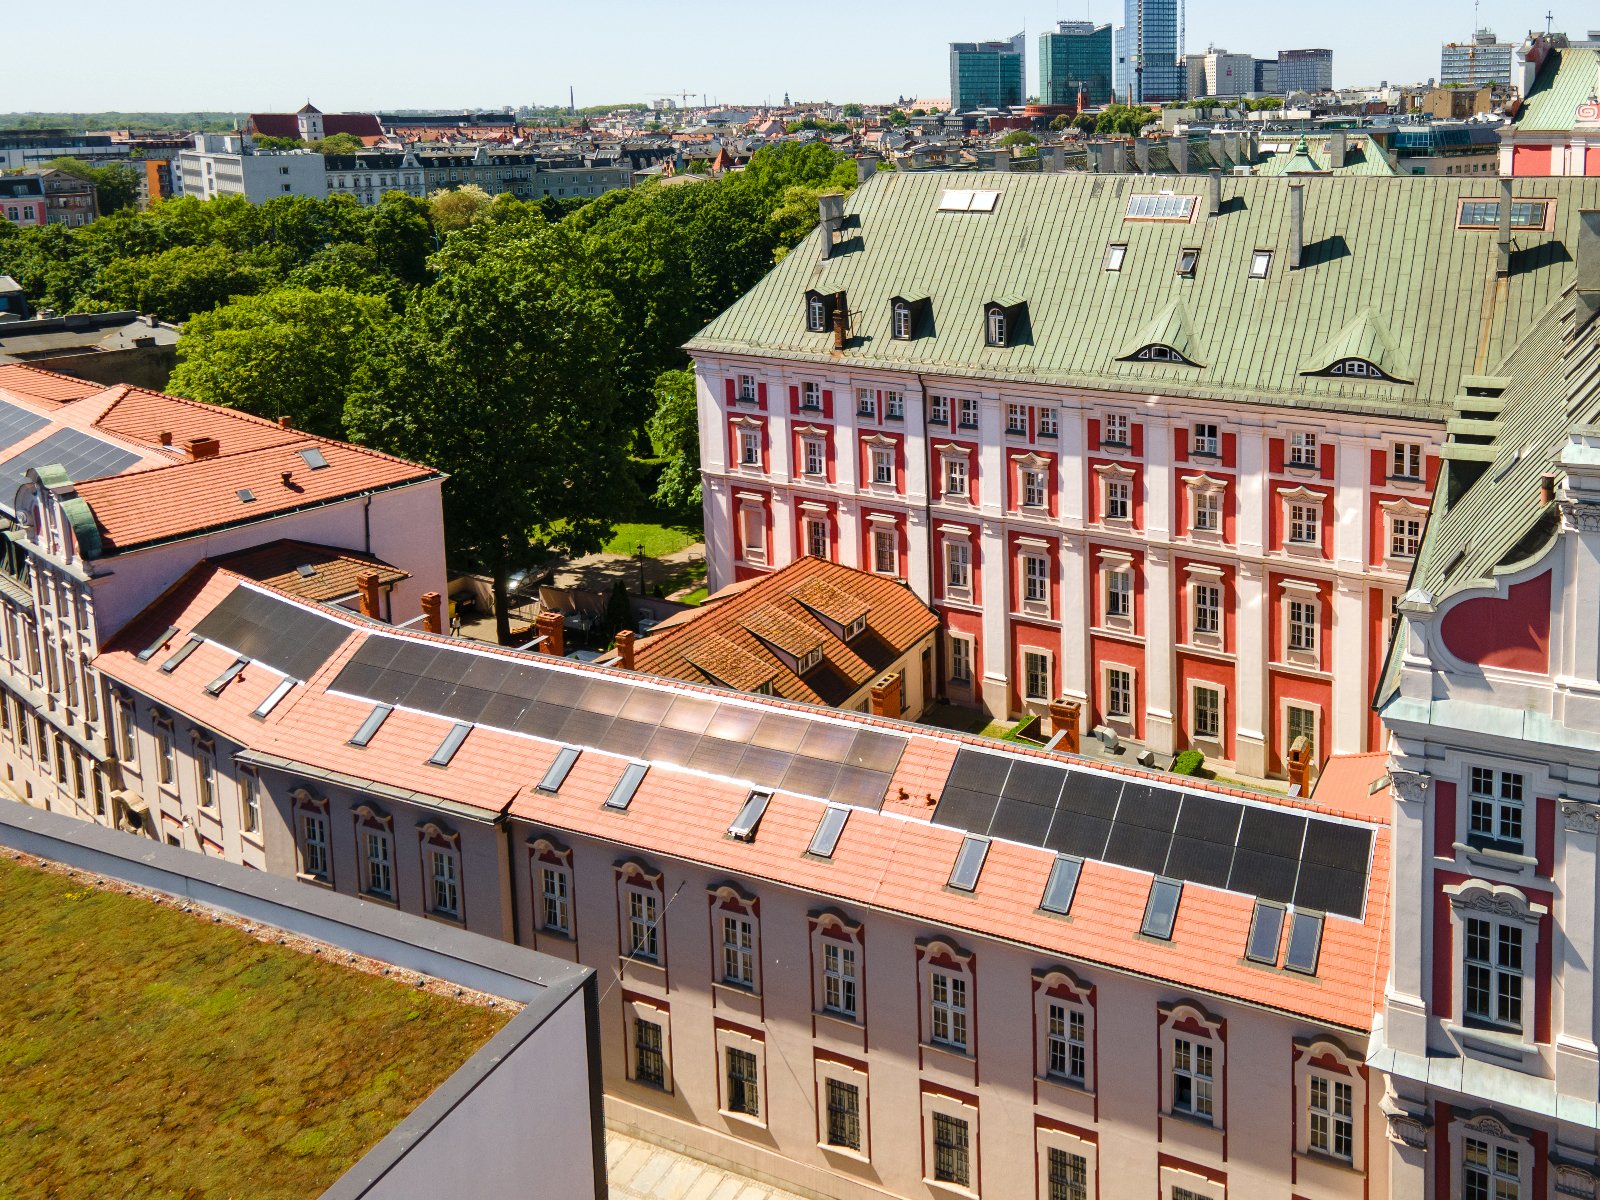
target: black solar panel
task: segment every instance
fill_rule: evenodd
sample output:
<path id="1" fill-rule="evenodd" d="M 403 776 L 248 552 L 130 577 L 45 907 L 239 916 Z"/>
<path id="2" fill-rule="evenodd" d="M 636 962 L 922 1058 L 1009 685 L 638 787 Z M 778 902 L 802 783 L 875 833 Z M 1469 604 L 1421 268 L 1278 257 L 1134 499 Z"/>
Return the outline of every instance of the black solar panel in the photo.
<path id="1" fill-rule="evenodd" d="M 7 448 L 51 423 L 48 418 L 7 402 L 0 401 L 0 449 Z M 13 497 L 4 496 L 4 500 L 8 505 Z"/>
<path id="2" fill-rule="evenodd" d="M 348 627 L 301 607 L 261 592 L 242 587 L 237 588 L 193 628 L 192 634 L 224 646 L 298 680 L 309 679 L 348 636 Z"/>
<path id="3" fill-rule="evenodd" d="M 118 474 L 138 463 L 141 456 L 76 429 L 58 429 L 38 443 L 14 455 L 0 464 L 0 503 L 10 507 L 28 469 L 60 465 L 75 483 Z"/>
<path id="4" fill-rule="evenodd" d="M 1251 894 L 1270 901 L 1360 918 L 1364 907 L 1372 835 L 1369 829 L 1181 789 L 1024 756 L 964 749 L 958 752 L 932 820 L 971 833 L 1044 847 L 1058 853 L 1098 859 L 1184 881 Z"/>

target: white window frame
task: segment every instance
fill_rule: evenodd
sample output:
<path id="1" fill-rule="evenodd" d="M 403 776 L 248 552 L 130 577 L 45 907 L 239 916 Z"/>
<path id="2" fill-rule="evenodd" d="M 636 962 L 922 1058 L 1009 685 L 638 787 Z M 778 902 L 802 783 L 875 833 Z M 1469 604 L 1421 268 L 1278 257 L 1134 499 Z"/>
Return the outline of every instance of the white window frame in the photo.
<path id="1" fill-rule="evenodd" d="M 327 813 L 300 807 L 297 813 L 299 828 L 299 839 L 303 874 L 322 883 L 331 884 L 332 876 L 331 851 Z"/>
<path id="2" fill-rule="evenodd" d="M 830 549 L 829 524 L 827 518 L 818 516 L 807 516 L 801 519 L 806 554 L 825 559 L 828 558 Z"/>
<path id="3" fill-rule="evenodd" d="M 1533 1200 L 1534 1150 L 1531 1139 L 1521 1130 L 1489 1113 L 1482 1113 L 1473 1117 L 1452 1121 L 1448 1133 L 1450 1158 L 1451 1196 L 1467 1196 L 1468 1156 L 1473 1142 L 1487 1155 L 1489 1197 L 1493 1200 Z M 1515 1157 L 1515 1168 L 1508 1170 L 1507 1154 Z"/>
<path id="4" fill-rule="evenodd" d="M 1290 467 L 1305 468 L 1320 468 L 1319 453 L 1320 455 L 1318 436 L 1315 432 L 1306 430 L 1290 431 L 1286 443 L 1285 465 Z"/>
<path id="5" fill-rule="evenodd" d="M 1302 1107 L 1296 1125 L 1295 1154 L 1342 1169 L 1366 1170 L 1367 1077 L 1362 1055 L 1349 1053 L 1343 1045 L 1329 1037 L 1295 1041 L 1294 1090 Z M 1341 1114 L 1337 1085 L 1348 1087 L 1349 1111 Z M 1348 1131 L 1348 1156 L 1338 1153 L 1341 1131 Z M 1326 1086 L 1326 1092 L 1319 1095 L 1318 1080 Z M 1325 1098 L 1325 1108 L 1318 1103 Z"/>
<path id="6" fill-rule="evenodd" d="M 1107 412 L 1102 415 L 1101 446 L 1131 447 L 1131 425 L 1129 415 L 1122 413 Z"/>
<path id="7" fill-rule="evenodd" d="M 897 576 L 899 568 L 898 555 L 898 533 L 894 526 L 875 525 L 871 532 L 873 563 L 874 574 Z"/>
<path id="8" fill-rule="evenodd" d="M 736 398 L 741 401 L 752 403 L 758 402 L 759 394 L 757 381 L 755 376 L 747 374 L 741 374 L 737 377 Z"/>
<path id="9" fill-rule="evenodd" d="M 388 901 L 394 901 L 394 849 L 392 833 L 371 823 L 358 824 L 362 870 L 363 893 Z"/>
<path id="10" fill-rule="evenodd" d="M 997 306 L 990 308 L 987 314 L 986 329 L 986 344 L 992 347 L 1003 347 L 1007 345 L 1007 339 L 1009 331 L 1006 314 L 1004 309 Z"/>
<path id="11" fill-rule="evenodd" d="M 1221 1024 L 1190 1004 L 1179 1004 L 1165 1011 L 1168 1017 L 1162 1028 L 1161 1048 L 1163 1065 L 1163 1110 L 1167 1115 L 1192 1119 L 1219 1129 L 1223 1128 L 1226 1099 L 1224 1086 L 1226 1045 L 1221 1035 Z M 1194 1032 L 1195 1025 L 1205 1032 Z"/>
<path id="12" fill-rule="evenodd" d="M 1120 664 L 1106 664 L 1103 669 L 1104 677 L 1105 715 L 1107 721 L 1131 726 L 1134 716 L 1134 702 L 1136 695 L 1136 673 L 1133 668 Z"/>
<path id="13" fill-rule="evenodd" d="M 719 906 L 717 913 L 720 936 L 720 972 L 717 982 L 754 992 L 756 988 L 756 923 L 753 916 L 733 912 Z"/>
<path id="14" fill-rule="evenodd" d="M 961 449 L 941 450 L 942 466 L 941 475 L 942 488 L 940 498 L 943 503 L 971 504 L 971 484 L 970 465 L 967 452 Z"/>
<path id="15" fill-rule="evenodd" d="M 826 449 L 827 443 L 824 437 L 812 435 L 803 435 L 801 439 L 801 453 L 802 477 L 809 479 L 822 479 L 826 477 L 827 456 Z"/>
<path id="16" fill-rule="evenodd" d="M 1022 653 L 1022 689 L 1024 703 L 1048 703 L 1052 697 L 1053 657 L 1049 651 L 1024 646 Z M 1042 681 L 1043 687 L 1035 686 Z"/>
<path id="17" fill-rule="evenodd" d="M 856 388 L 856 413 L 858 418 L 864 418 L 870 421 L 876 421 L 878 414 L 876 393 L 874 389 L 866 387 Z"/>
<path id="18" fill-rule="evenodd" d="M 1064 968 L 1034 971 L 1034 1011 L 1036 1050 L 1035 1073 L 1037 1079 L 1091 1093 L 1095 1086 L 1095 1012 L 1089 988 Z"/>
<path id="19" fill-rule="evenodd" d="M 1021 469 L 1022 495 L 1022 508 L 1045 510 L 1048 504 L 1048 476 L 1046 471 L 1039 468 L 1025 467 Z"/>
<path id="20" fill-rule="evenodd" d="M 1297 589 L 1286 589 L 1283 601 L 1283 616 L 1284 628 L 1283 651 L 1284 661 L 1315 667 L 1320 664 L 1320 623 L 1322 606 L 1320 595 L 1314 590 Z"/>
<path id="21" fill-rule="evenodd" d="M 767 546 L 766 516 L 764 507 L 757 503 L 741 503 L 738 510 L 740 526 L 740 547 L 744 561 L 755 564 L 765 564 L 768 558 Z"/>
<path id="22" fill-rule="evenodd" d="M 1214 645 L 1220 642 L 1224 632 L 1223 587 L 1221 577 L 1207 575 L 1192 577 L 1190 581 L 1191 603 L 1191 639 L 1194 643 Z"/>
<path id="23" fill-rule="evenodd" d="M 462 915 L 462 896 L 461 863 L 459 850 L 430 843 L 427 847 L 429 914 L 460 920 Z"/>
<path id="24" fill-rule="evenodd" d="M 970 600 L 973 594 L 972 581 L 972 554 L 970 542 L 964 537 L 950 536 L 942 539 L 944 570 L 945 594 L 960 599 Z"/>
<path id="25" fill-rule="evenodd" d="M 814 381 L 802 381 L 801 386 L 801 410 L 806 411 L 821 411 L 823 407 L 821 383 Z"/>
<path id="26" fill-rule="evenodd" d="M 664 967 L 664 959 L 660 926 L 661 914 L 660 896 L 656 889 L 647 883 L 624 882 L 620 889 L 624 920 L 622 958 Z"/>
<path id="27" fill-rule="evenodd" d="M 1026 436 L 1028 432 L 1028 406 L 1018 402 L 1006 402 L 1006 415 L 1005 432 L 1007 436 Z"/>
<path id="28" fill-rule="evenodd" d="M 1037 413 L 1037 428 L 1038 436 L 1054 438 L 1058 436 L 1059 430 L 1059 419 L 1058 410 L 1054 407 L 1047 404 L 1038 408 Z"/>
<path id="29" fill-rule="evenodd" d="M 538 931 L 570 938 L 574 936 L 572 917 L 572 895 L 573 881 L 571 867 L 535 858 L 535 868 L 538 872 L 539 902 Z"/>
<path id="30" fill-rule="evenodd" d="M 970 1042 L 970 981 L 966 971 L 936 966 L 928 970 L 928 1003 L 927 1007 L 928 1037 L 931 1044 L 963 1054 L 968 1053 Z"/>
<path id="31" fill-rule="evenodd" d="M 848 941 L 834 937 L 824 936 L 820 938 L 821 962 L 821 1008 L 828 1015 L 853 1022 L 858 1020 L 860 1012 L 859 945 L 853 940 Z"/>
<path id="32" fill-rule="evenodd" d="M 911 305 L 902 301 L 894 303 L 892 314 L 892 337 L 897 340 L 910 340 L 911 334 Z"/>
<path id="33" fill-rule="evenodd" d="M 1207 681 L 1195 680 L 1190 683 L 1191 740 L 1221 746 L 1223 737 L 1226 690 L 1220 685 Z M 1214 716 L 1214 728 L 1202 728 L 1201 715 L 1208 707 Z M 1212 705 L 1203 706 L 1201 700 L 1202 693 L 1212 697 Z"/>
<path id="34" fill-rule="evenodd" d="M 977 399 L 972 397 L 961 397 L 959 401 L 958 427 L 962 428 L 975 429 L 979 428 L 979 404 Z"/>
<path id="35" fill-rule="evenodd" d="M 904 420 L 904 393 L 898 390 L 890 389 L 883 392 L 884 420 Z"/>
<path id="36" fill-rule="evenodd" d="M 1105 627 L 1127 631 L 1133 629 L 1135 610 L 1135 579 L 1131 560 L 1123 557 L 1109 558 L 1102 556 L 1101 566 L 1102 580 L 1102 622 Z"/>
<path id="37" fill-rule="evenodd" d="M 973 684 L 974 638 L 952 633 L 949 637 L 950 651 L 950 682 L 968 686 Z"/>
<path id="38" fill-rule="evenodd" d="M 950 402 L 950 397 L 942 395 L 932 395 L 930 399 L 930 409 L 929 424 L 948 427 L 951 413 Z"/>
<path id="39" fill-rule="evenodd" d="M 1414 560 L 1419 550 L 1422 538 L 1424 522 L 1422 517 L 1398 514 L 1391 514 L 1388 518 L 1389 530 L 1389 548 L 1388 557 L 1392 559 Z"/>
<path id="40" fill-rule="evenodd" d="M 1389 476 L 1390 481 L 1419 482 L 1425 480 L 1426 464 L 1426 444 L 1421 442 L 1398 440 L 1391 443 L 1389 459 Z"/>
<path id="41" fill-rule="evenodd" d="M 1044 551 L 1025 551 L 1019 556 L 1023 583 L 1022 596 L 1023 604 L 1048 608 L 1050 601 L 1050 588 L 1051 574 L 1049 557 Z"/>
<path id="42" fill-rule="evenodd" d="M 1191 454 L 1215 457 L 1220 456 L 1221 439 L 1220 426 L 1214 422 L 1200 422 L 1192 426 L 1191 441 Z"/>
<path id="43" fill-rule="evenodd" d="M 674 1091 L 671 1050 L 670 1015 L 669 1010 L 635 999 L 628 999 L 624 1005 L 627 1068 L 626 1073 L 628 1080 L 640 1086 L 670 1093 Z M 659 1082 L 641 1077 L 639 1070 L 639 1033 L 638 1026 L 641 1021 L 651 1024 L 659 1030 L 660 1040 L 661 1078 Z"/>
<path id="44" fill-rule="evenodd" d="M 1521 769 L 1511 770 L 1478 760 L 1465 763 L 1465 778 L 1459 793 L 1467 797 L 1464 831 L 1466 843 L 1476 848 L 1486 846 L 1523 853 L 1529 840 L 1530 806 L 1528 802 L 1529 780 L 1527 772 Z"/>
<path id="45" fill-rule="evenodd" d="M 870 446 L 869 454 L 872 476 L 872 486 L 892 488 L 896 486 L 895 449 L 892 445 L 879 445 Z"/>
<path id="46" fill-rule="evenodd" d="M 738 433 L 740 452 L 739 466 L 759 468 L 761 464 L 761 434 L 759 429 L 754 429 L 746 426 L 739 429 Z"/>

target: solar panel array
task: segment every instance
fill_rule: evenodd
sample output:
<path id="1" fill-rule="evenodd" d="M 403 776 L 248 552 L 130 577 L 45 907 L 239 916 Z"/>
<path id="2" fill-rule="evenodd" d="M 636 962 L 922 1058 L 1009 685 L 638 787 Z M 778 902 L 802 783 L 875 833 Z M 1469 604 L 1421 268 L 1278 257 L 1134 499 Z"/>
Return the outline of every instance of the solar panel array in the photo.
<path id="1" fill-rule="evenodd" d="M 73 428 L 58 429 L 40 442 L 0 463 L 0 502 L 10 507 L 28 469 L 60 464 L 73 481 L 79 482 L 118 474 L 138 463 L 141 456 Z"/>
<path id="2" fill-rule="evenodd" d="M 308 680 L 348 636 L 347 626 L 261 592 L 242 587 L 235 589 L 192 629 L 192 636 L 215 642 L 298 680 Z"/>
<path id="3" fill-rule="evenodd" d="M 0 448 L 9 447 L 51 423 L 48 418 L 8 402 L 0 401 Z"/>
<path id="4" fill-rule="evenodd" d="M 1249 805 L 1213 795 L 1184 792 L 1140 779 L 1100 773 L 1037 759 L 965 750 L 959 751 L 932 820 L 968 832 L 1039 846 L 1059 853 L 1095 859 L 1177 879 L 1360 919 L 1364 908 L 1372 831 L 1290 810 Z"/>
<path id="5" fill-rule="evenodd" d="M 684 695 L 615 678 L 588 675 L 528 660 L 494 657 L 424 642 L 371 635 L 333 681 L 333 690 L 384 703 L 656 763 L 673 764 L 766 787 L 862 807 L 879 808 L 907 741 L 903 736 L 697 695 Z"/>

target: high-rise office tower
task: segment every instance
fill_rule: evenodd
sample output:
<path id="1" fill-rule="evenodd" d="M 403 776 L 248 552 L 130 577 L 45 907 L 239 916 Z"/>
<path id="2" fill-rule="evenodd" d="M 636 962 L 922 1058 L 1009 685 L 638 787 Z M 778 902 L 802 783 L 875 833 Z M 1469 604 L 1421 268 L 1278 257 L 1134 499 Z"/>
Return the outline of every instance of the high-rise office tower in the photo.
<path id="1" fill-rule="evenodd" d="M 1115 33 L 1114 82 L 1118 101 L 1152 104 L 1185 98 L 1185 75 L 1181 61 L 1180 12 L 1181 0 L 1124 0 L 1123 23 Z"/>
<path id="2" fill-rule="evenodd" d="M 978 108 L 1021 105 L 1025 99 L 1025 33 L 1020 33 L 1008 39 L 980 42 L 950 43 L 950 108 L 956 112 Z"/>
<path id="3" fill-rule="evenodd" d="M 1059 21 L 1057 30 L 1042 33 L 1039 40 L 1040 60 L 1039 100 L 1046 105 L 1068 105 L 1076 103 L 1081 89 L 1089 105 L 1105 105 L 1112 99 L 1112 28 L 1110 24 L 1097 25 L 1088 21 Z"/>
<path id="4" fill-rule="evenodd" d="M 1329 48 L 1279 50 L 1278 57 L 1277 86 L 1275 90 L 1285 93 L 1296 92 L 1317 93 L 1332 90 L 1332 53 Z"/>

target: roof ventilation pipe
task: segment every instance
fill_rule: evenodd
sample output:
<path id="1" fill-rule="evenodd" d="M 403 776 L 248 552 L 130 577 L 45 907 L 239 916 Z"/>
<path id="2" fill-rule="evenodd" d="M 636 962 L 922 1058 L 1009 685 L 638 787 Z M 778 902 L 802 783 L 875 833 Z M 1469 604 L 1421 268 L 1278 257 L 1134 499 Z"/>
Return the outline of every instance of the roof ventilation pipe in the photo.
<path id="1" fill-rule="evenodd" d="M 1222 198 L 1221 179 L 1221 168 L 1212 166 L 1208 173 L 1209 216 L 1215 217 L 1220 214 Z"/>
<path id="2" fill-rule="evenodd" d="M 832 256 L 836 236 L 843 223 L 843 196 L 838 193 L 820 196 L 818 202 L 821 233 L 822 237 L 821 258 L 825 260 Z"/>
<path id="3" fill-rule="evenodd" d="M 1576 257 L 1576 284 L 1578 307 L 1578 326 L 1580 330 L 1600 309 L 1600 210 L 1588 209 L 1580 211 Z"/>
<path id="4" fill-rule="evenodd" d="M 1290 229 L 1289 266 L 1291 270 L 1299 270 L 1303 264 L 1304 238 L 1304 184 L 1298 181 L 1289 183 L 1290 201 Z"/>
<path id="5" fill-rule="evenodd" d="M 1501 180 L 1501 195 L 1498 210 L 1497 235 L 1497 274 L 1502 277 L 1510 275 L 1511 229 L 1512 189 L 1512 179 L 1508 177 Z"/>

